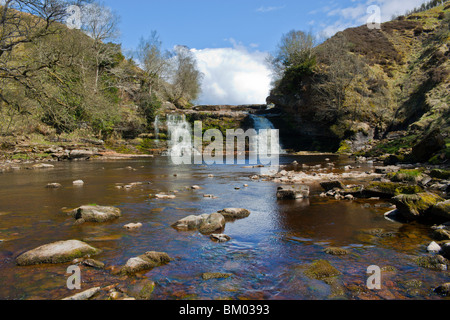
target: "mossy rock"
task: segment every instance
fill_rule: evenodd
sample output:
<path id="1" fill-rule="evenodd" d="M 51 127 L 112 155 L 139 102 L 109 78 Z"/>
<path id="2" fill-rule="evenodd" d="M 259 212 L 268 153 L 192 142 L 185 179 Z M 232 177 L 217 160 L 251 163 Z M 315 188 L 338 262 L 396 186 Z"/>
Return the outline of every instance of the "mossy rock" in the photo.
<path id="1" fill-rule="evenodd" d="M 450 221 L 450 200 L 445 201 L 437 203 L 431 210 L 430 213 L 431 214 L 437 218 L 441 218 L 444 222 L 449 221 Z"/>
<path id="2" fill-rule="evenodd" d="M 433 169 L 432 171 L 431 169 L 430 175 L 432 178 L 441 179 L 450 179 L 450 170 L 438 169 Z"/>
<path id="3" fill-rule="evenodd" d="M 324 250 L 324 252 L 331 255 L 340 256 L 346 255 L 350 254 L 350 251 L 346 249 L 337 247 L 329 247 Z"/>
<path id="4" fill-rule="evenodd" d="M 305 273 L 305 275 L 313 279 L 320 280 L 324 280 L 328 278 L 335 277 L 341 275 L 341 272 L 339 271 L 326 260 L 317 260 L 312 263 L 304 273 Z"/>
<path id="5" fill-rule="evenodd" d="M 416 183 L 421 180 L 422 177 L 423 179 L 423 175 L 421 170 L 413 169 L 411 170 L 400 170 L 397 172 L 388 174 L 388 178 L 393 182 L 401 182 L 412 183 Z"/>
<path id="6" fill-rule="evenodd" d="M 224 279 L 228 278 L 232 276 L 232 274 L 228 273 L 204 273 L 202 274 L 202 278 L 203 280 L 220 279 Z"/>
<path id="7" fill-rule="evenodd" d="M 402 194 L 397 196 L 392 199 L 392 203 L 396 205 L 399 214 L 408 220 L 415 220 L 420 218 L 424 218 L 431 209 L 438 203 L 444 201 L 441 197 L 435 194 L 431 193 L 420 193 L 418 194 Z"/>
<path id="8" fill-rule="evenodd" d="M 448 266 L 449 261 L 440 255 L 436 255 L 432 256 L 425 256 L 417 258 L 415 261 L 417 265 L 424 268 L 443 271 L 447 269 L 447 264 Z"/>
<path id="9" fill-rule="evenodd" d="M 364 189 L 363 194 L 367 197 L 378 197 L 382 198 L 387 199 L 403 194 L 415 194 L 420 193 L 424 191 L 420 186 L 414 185 L 406 185 L 401 183 L 393 182 L 373 182 Z"/>

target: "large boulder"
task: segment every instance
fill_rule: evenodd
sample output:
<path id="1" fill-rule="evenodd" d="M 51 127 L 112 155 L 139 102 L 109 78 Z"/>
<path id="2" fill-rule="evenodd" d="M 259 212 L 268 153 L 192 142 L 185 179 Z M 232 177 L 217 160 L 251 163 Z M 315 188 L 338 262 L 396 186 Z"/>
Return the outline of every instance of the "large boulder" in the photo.
<path id="1" fill-rule="evenodd" d="M 444 199 L 437 195 L 432 193 L 421 193 L 417 194 L 402 194 L 392 198 L 392 203 L 396 205 L 399 214 L 408 220 L 416 220 L 420 218 L 428 217 L 431 209 L 438 203 L 443 201 Z"/>
<path id="2" fill-rule="evenodd" d="M 368 198 L 373 197 L 377 197 L 385 199 L 390 199 L 393 197 L 403 194 L 413 194 L 423 192 L 423 190 L 421 187 L 414 185 L 408 185 L 400 183 L 392 182 L 373 182 L 366 186 L 362 192 L 363 196 Z"/>
<path id="3" fill-rule="evenodd" d="M 89 222 L 100 223 L 107 222 L 121 217 L 121 210 L 115 207 L 107 206 L 89 205 L 85 205 L 87 206 L 82 206 L 70 212 L 70 213 L 77 221 L 77 223 Z"/>
<path id="4" fill-rule="evenodd" d="M 176 229 L 181 231 L 198 230 L 203 234 L 210 234 L 223 229 L 226 223 L 225 217 L 220 213 L 214 213 L 209 215 L 205 214 L 198 216 L 191 215 L 176 222 L 171 226 Z"/>
<path id="5" fill-rule="evenodd" d="M 248 210 L 240 208 L 226 208 L 218 212 L 219 213 L 223 215 L 226 219 L 241 219 L 245 218 L 249 216 L 251 212 Z"/>
<path id="6" fill-rule="evenodd" d="M 297 199 L 304 199 L 309 197 L 310 193 L 310 188 L 307 186 L 302 185 L 298 186 L 283 186 L 278 188 L 277 193 L 277 199 L 281 200 L 288 199 L 294 200 Z"/>
<path id="7" fill-rule="evenodd" d="M 445 147 L 445 141 L 439 130 L 440 129 L 436 129 L 431 132 L 421 141 L 413 147 L 412 151 L 412 155 L 415 160 L 419 162 L 425 162 L 429 160 L 433 154 L 439 151 Z"/>
<path id="8" fill-rule="evenodd" d="M 101 250 L 95 248 L 83 242 L 76 240 L 70 240 L 68 241 L 62 241 L 44 245 L 32 250 L 26 252 L 17 257 L 16 262 L 19 266 L 24 266 L 42 264 L 56 264 L 69 262 L 75 259 L 95 255 L 101 252 Z"/>
<path id="9" fill-rule="evenodd" d="M 225 218 L 222 214 L 218 213 L 214 213 L 210 215 L 209 215 L 205 221 L 200 225 L 199 229 L 200 233 L 205 234 L 210 234 L 223 229 L 225 226 L 226 221 Z"/>
<path id="10" fill-rule="evenodd" d="M 142 271 L 149 270 L 162 265 L 169 263 L 171 259 L 167 253 L 161 252 L 157 252 L 151 251 L 144 254 L 140 256 L 129 259 L 125 265 L 121 270 L 121 273 L 131 275 L 129 274 L 134 274 Z"/>

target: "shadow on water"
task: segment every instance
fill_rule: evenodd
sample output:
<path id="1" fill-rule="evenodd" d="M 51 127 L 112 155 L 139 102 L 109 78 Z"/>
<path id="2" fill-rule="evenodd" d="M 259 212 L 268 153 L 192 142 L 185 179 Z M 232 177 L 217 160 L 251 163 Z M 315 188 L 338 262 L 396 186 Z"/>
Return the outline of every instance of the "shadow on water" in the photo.
<path id="1" fill-rule="evenodd" d="M 57 163 L 54 169 L 39 171 L 24 170 L 14 173 L 2 174 L 0 182 L 0 240 L 0 292 L 0 299 L 58 299 L 72 294 L 66 287 L 68 264 L 19 267 L 15 265 L 14 259 L 24 251 L 55 241 L 74 239 L 82 240 L 104 251 L 95 258 L 110 266 L 122 266 L 128 259 L 150 251 L 166 251 L 174 260 L 167 265 L 150 271 L 144 275 L 157 283 L 152 299 L 349 299 L 358 298 L 381 299 L 419 299 L 436 298 L 430 294 L 431 288 L 444 283 L 447 274 L 417 267 L 413 261 L 414 257 L 423 254 L 425 246 L 431 241 L 428 230 L 418 225 L 403 225 L 383 219 L 388 210 L 382 201 L 375 201 L 368 206 L 366 202 L 341 202 L 324 199 L 314 196 L 307 200 L 295 201 L 276 201 L 277 185 L 271 182 L 253 181 L 248 178 L 259 171 L 241 166 L 173 166 L 163 157 L 146 160 Z M 179 232 L 170 227 L 174 222 L 189 215 L 215 212 L 228 207 L 246 208 L 252 212 L 249 218 L 227 223 L 224 233 L 232 238 L 228 243 L 216 243 L 197 232 Z M 120 219 L 106 224 L 86 224 L 77 227 L 71 218 L 62 213 L 62 208 L 73 208 L 86 204 L 110 205 L 120 207 L 124 215 Z M 303 271 L 309 263 L 325 258 L 341 272 L 338 288 L 345 288 L 339 292 L 333 284 L 308 278 Z M 82 267 L 83 289 L 134 280 L 114 276 L 108 271 L 99 271 Z M 377 293 L 365 291 L 366 271 L 371 264 L 390 268 L 383 274 L 387 289 Z M 315 164 L 324 162 L 324 156 L 283 156 L 281 162 L 287 164 L 295 159 L 302 163 Z M 223 272 L 233 274 L 230 278 L 204 281 L 201 276 L 204 272 Z M 330 256 L 323 251 L 328 247 L 343 247 L 351 252 L 346 256 Z M 175 193 L 177 198 L 169 200 L 156 200 L 152 195 L 163 192 Z M 140 221 L 144 226 L 138 231 L 125 231 L 123 225 Z M 128 184 L 134 182 L 145 182 L 130 189 L 116 189 L 117 184 Z M 403 284 L 415 279 L 423 284 L 418 288 L 411 288 Z M 45 189 L 46 184 L 56 182 L 63 186 L 59 189 Z M 84 186 L 76 188 L 71 182 L 81 179 L 85 182 Z M 203 194 L 211 194 L 218 198 L 204 198 Z M 201 190 L 191 190 L 192 185 L 201 186 Z"/>

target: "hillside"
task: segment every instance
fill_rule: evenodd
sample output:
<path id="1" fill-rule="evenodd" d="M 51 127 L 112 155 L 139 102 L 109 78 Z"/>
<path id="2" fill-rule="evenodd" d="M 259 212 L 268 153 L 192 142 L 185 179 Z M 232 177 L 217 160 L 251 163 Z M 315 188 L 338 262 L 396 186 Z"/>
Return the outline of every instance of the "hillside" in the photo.
<path id="1" fill-rule="evenodd" d="M 317 63 L 310 73 L 302 69 L 290 68 L 268 97 L 267 102 L 275 104 L 279 114 L 274 120 L 281 129 L 281 135 L 289 147 L 296 149 L 306 149 L 328 151 L 354 152 L 358 151 L 360 155 L 372 155 L 381 156 L 391 153 L 408 153 L 418 139 L 438 128 L 445 138 L 449 137 L 449 77 L 450 71 L 449 58 L 450 2 L 426 11 L 410 14 L 382 24 L 381 30 L 370 29 L 365 25 L 340 32 L 315 48 Z"/>

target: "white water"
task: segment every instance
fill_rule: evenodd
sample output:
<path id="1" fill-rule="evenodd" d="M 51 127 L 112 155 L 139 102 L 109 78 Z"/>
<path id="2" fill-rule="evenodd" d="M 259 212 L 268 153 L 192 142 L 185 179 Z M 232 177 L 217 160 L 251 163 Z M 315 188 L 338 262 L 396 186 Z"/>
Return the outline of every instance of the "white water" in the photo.
<path id="1" fill-rule="evenodd" d="M 179 158 L 187 155 L 192 156 L 194 152 L 198 152 L 193 149 L 192 140 L 192 132 L 191 125 L 186 120 L 186 116 L 184 115 L 171 114 L 167 116 L 167 124 L 169 137 L 169 148 L 168 155 Z"/>
<path id="2" fill-rule="evenodd" d="M 251 119 L 253 120 L 254 128 L 258 133 L 262 130 L 276 130 L 276 129 L 273 124 L 270 120 L 263 116 L 254 115 L 250 115 Z M 271 144 L 270 133 L 268 138 L 262 135 L 259 135 L 258 142 L 261 146 L 261 144 L 265 144 L 267 146 L 267 150 L 271 150 Z M 286 153 L 282 146 L 280 142 L 278 142 L 278 146 L 275 148 L 278 150 L 279 154 L 284 154 Z"/>
<path id="3" fill-rule="evenodd" d="M 159 142 L 159 116 L 158 114 L 155 118 L 154 124 L 155 132 L 155 142 Z"/>

